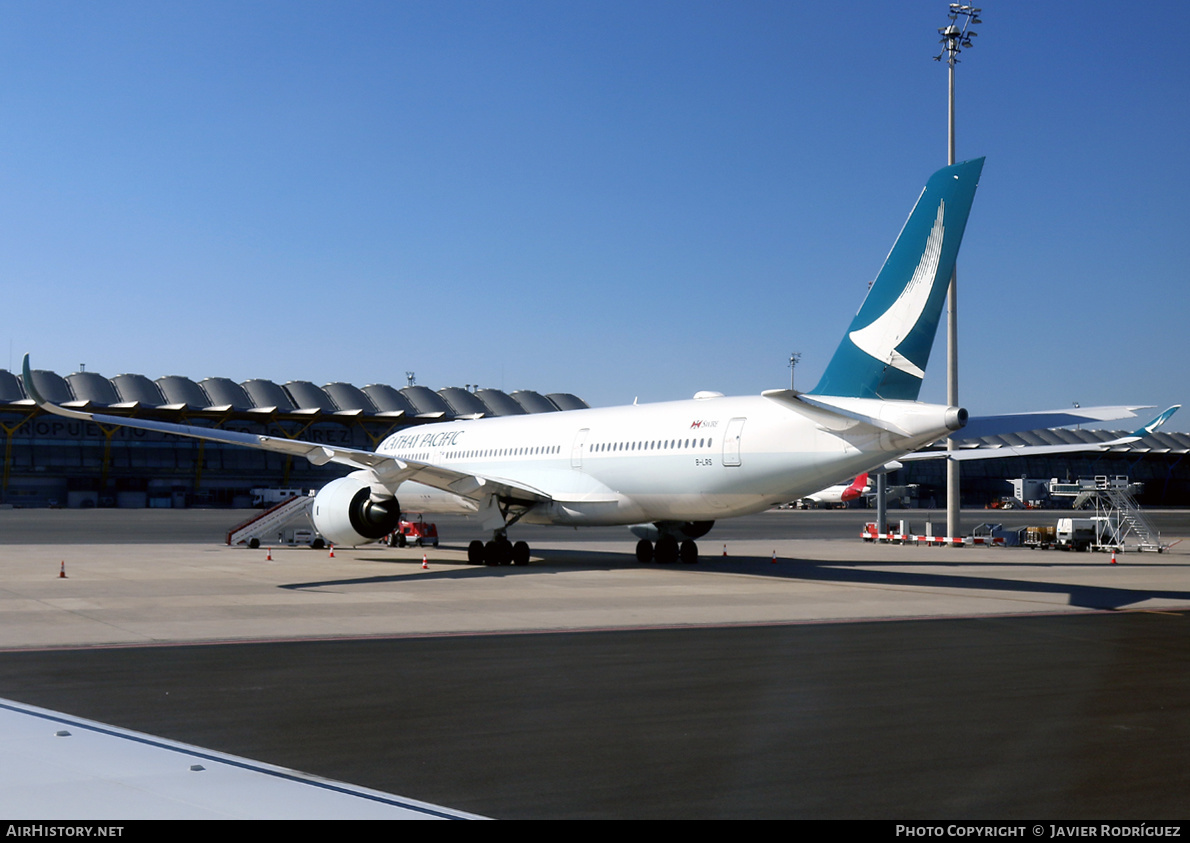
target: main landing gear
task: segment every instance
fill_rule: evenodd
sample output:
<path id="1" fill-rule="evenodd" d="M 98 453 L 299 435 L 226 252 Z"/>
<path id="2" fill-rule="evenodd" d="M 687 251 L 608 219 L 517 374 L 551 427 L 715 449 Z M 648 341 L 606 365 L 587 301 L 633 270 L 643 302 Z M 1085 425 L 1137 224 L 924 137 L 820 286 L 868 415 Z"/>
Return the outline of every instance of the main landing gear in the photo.
<path id="1" fill-rule="evenodd" d="M 669 564 L 679 561 L 686 564 L 697 563 L 699 554 L 697 545 L 695 540 L 705 535 L 714 525 L 714 521 L 696 521 L 690 522 L 663 521 L 650 524 L 636 524 L 629 529 L 640 539 L 636 547 L 636 559 L 643 564 L 655 561 L 661 564 Z"/>
<path id="2" fill-rule="evenodd" d="M 493 539 L 485 543 L 479 540 L 473 540 L 468 547 L 468 564 L 484 564 L 489 566 L 512 565 L 524 566 L 529 564 L 530 556 L 530 549 L 527 543 L 523 541 L 511 543 L 504 534 L 497 534 Z"/>
<path id="3" fill-rule="evenodd" d="M 636 547 L 636 557 L 639 562 L 646 564 L 654 560 L 661 564 L 669 564 L 679 561 L 688 564 L 698 563 L 698 550 L 697 543 L 692 540 L 685 540 L 680 543 L 673 536 L 663 536 L 657 540 L 655 547 L 651 541 L 644 539 L 639 540 Z"/>
<path id="4" fill-rule="evenodd" d="M 490 566 L 510 565 L 524 566 L 529 564 L 531 554 L 529 545 L 525 541 L 510 542 L 507 537 L 507 528 L 519 521 L 535 504 L 498 499 L 494 496 L 488 499 L 484 512 L 489 516 L 498 516 L 492 539 L 486 543 L 477 539 L 469 543 L 467 560 L 469 564 L 484 564 Z M 489 528 L 495 525 L 488 521 Z"/>

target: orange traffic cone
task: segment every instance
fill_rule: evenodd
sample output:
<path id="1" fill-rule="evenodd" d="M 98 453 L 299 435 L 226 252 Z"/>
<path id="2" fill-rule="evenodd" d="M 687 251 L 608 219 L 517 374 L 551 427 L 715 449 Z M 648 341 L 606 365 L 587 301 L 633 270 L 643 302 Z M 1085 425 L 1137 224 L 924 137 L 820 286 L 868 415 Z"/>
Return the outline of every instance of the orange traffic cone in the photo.
<path id="1" fill-rule="evenodd" d="M 64 567 L 64 560 L 62 560 L 61 563 L 59 578 L 67 578 Z"/>
<path id="2" fill-rule="evenodd" d="M 426 554 L 423 553 L 423 561 L 421 566 L 423 570 L 428 570 L 428 562 Z"/>
<path id="3" fill-rule="evenodd" d="M 1117 564 L 1116 551 L 1113 547 L 1112 553 L 1111 560 L 1110 564 L 1115 565 Z"/>
<path id="4" fill-rule="evenodd" d="M 777 557 L 775 549 L 774 550 L 772 555 L 771 564 L 776 564 L 777 560 Z"/>
<path id="5" fill-rule="evenodd" d="M 329 558 L 334 558 L 335 554 L 334 553 L 334 547 L 332 542 L 329 547 Z"/>
<path id="6" fill-rule="evenodd" d="M 271 551 L 271 547 L 270 546 L 267 550 L 267 554 L 266 561 L 272 561 Z"/>
<path id="7" fill-rule="evenodd" d="M 726 544 L 724 544 L 723 547 L 723 552 L 722 556 L 725 558 L 728 556 L 727 551 Z"/>

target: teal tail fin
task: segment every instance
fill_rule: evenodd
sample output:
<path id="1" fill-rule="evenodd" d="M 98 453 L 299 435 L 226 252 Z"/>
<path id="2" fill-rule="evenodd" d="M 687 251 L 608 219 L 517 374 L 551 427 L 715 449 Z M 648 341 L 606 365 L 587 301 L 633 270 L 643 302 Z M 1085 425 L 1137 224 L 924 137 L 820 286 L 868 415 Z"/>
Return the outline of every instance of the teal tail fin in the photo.
<path id="1" fill-rule="evenodd" d="M 928 181 L 867 296 L 819 382 L 810 394 L 830 396 L 917 400 L 984 160 L 979 158 L 939 170 Z"/>
<path id="2" fill-rule="evenodd" d="M 1164 411 L 1151 421 L 1135 431 L 1127 438 L 1134 439 L 1140 439 L 1152 434 L 1166 422 L 1175 413 L 1182 407 L 1180 405 L 1174 405 Z"/>

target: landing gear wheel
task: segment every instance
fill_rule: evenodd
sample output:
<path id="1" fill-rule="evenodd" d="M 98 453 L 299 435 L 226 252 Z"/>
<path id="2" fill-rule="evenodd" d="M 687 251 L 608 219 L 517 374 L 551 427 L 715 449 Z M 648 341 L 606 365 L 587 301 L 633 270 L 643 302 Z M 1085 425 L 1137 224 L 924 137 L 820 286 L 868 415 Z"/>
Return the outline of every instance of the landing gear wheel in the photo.
<path id="1" fill-rule="evenodd" d="M 530 560 L 530 549 L 527 543 L 523 541 L 519 541 L 512 545 L 511 560 L 513 565 L 522 566 L 528 565 Z"/>
<path id="2" fill-rule="evenodd" d="M 483 542 L 479 540 L 472 540 L 468 546 L 467 557 L 468 564 L 479 565 L 484 564 L 485 558 L 485 547 Z"/>
<path id="3" fill-rule="evenodd" d="M 681 562 L 688 564 L 694 564 L 698 562 L 698 548 L 696 542 L 688 539 L 681 544 L 680 554 Z"/>
<path id="4" fill-rule="evenodd" d="M 512 559 L 512 546 L 506 538 L 501 537 L 488 542 L 485 546 L 485 563 L 490 566 L 503 565 L 507 565 L 511 563 Z"/>
<path id="5" fill-rule="evenodd" d="M 643 564 L 647 564 L 653 561 L 654 555 L 653 543 L 646 539 L 641 539 L 636 546 L 636 559 Z"/>
<path id="6" fill-rule="evenodd" d="M 679 550 L 677 540 L 669 536 L 664 536 L 657 541 L 655 551 L 655 558 L 658 563 L 663 564 L 670 564 L 678 560 Z"/>

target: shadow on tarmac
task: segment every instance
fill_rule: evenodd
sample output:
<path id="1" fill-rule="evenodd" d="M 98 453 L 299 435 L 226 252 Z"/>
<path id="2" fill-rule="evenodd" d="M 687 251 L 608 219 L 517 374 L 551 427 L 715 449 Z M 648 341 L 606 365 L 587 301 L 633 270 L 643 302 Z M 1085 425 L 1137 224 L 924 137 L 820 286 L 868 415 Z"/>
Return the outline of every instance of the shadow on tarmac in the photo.
<path id="1" fill-rule="evenodd" d="M 775 564 L 771 558 L 740 556 L 725 560 L 718 557 L 702 558 L 697 566 L 648 564 L 643 566 L 626 553 L 566 549 L 537 551 L 530 566 L 465 566 L 452 562 L 449 569 L 421 570 L 419 560 L 384 557 L 361 557 L 359 561 L 418 567 L 416 572 L 285 584 L 280 588 L 298 590 L 400 583 L 431 580 L 456 580 L 560 573 L 577 570 L 595 571 L 659 569 L 763 577 L 850 585 L 1007 592 L 1025 594 L 1067 594 L 1069 606 L 1100 610 L 1118 610 L 1154 599 L 1190 601 L 1190 590 L 1139 589 L 976 576 L 935 571 L 942 568 L 981 567 L 1020 567 L 1019 562 L 889 561 L 845 562 L 779 557 Z M 1047 567 L 1063 570 L 1112 567 L 1107 563 L 1028 563 L 1031 568 Z M 885 570 L 890 566 L 936 569 L 932 570 Z M 1186 564 L 1162 562 L 1160 568 L 1190 567 Z M 1143 565 L 1128 563 L 1118 567 L 1135 569 Z"/>

